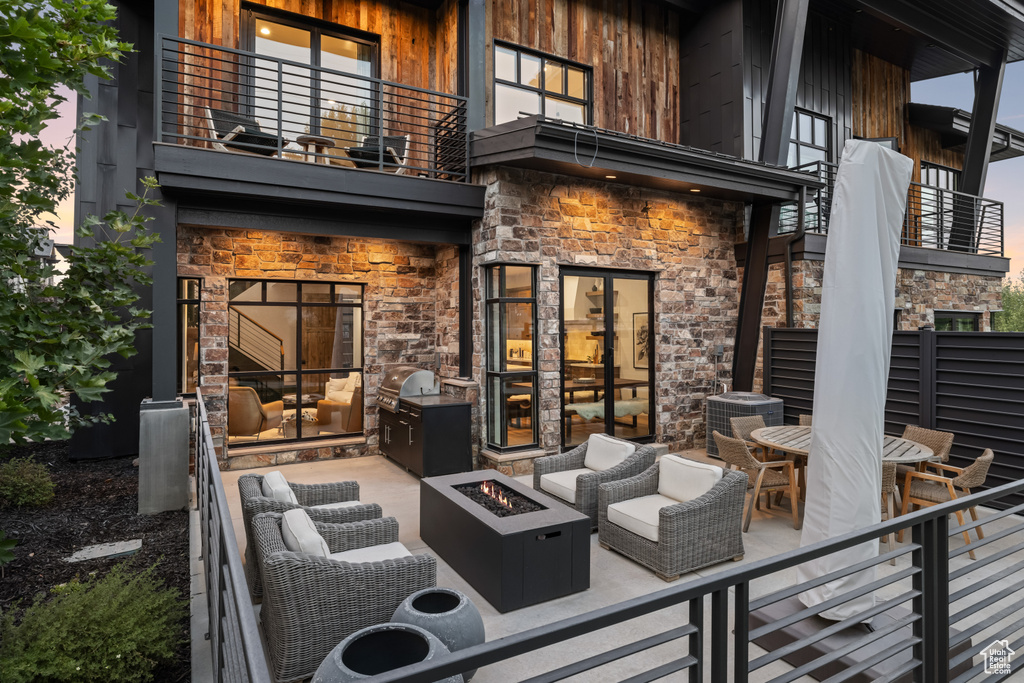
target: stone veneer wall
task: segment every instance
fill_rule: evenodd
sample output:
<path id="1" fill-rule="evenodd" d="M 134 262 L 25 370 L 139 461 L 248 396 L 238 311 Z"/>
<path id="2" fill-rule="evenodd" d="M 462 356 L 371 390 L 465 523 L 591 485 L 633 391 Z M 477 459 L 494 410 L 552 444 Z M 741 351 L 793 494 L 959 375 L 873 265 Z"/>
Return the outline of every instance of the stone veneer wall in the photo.
<path id="1" fill-rule="evenodd" d="M 991 331 L 990 311 L 1001 309 L 1002 278 L 968 274 L 900 268 L 898 272 L 895 308 L 902 309 L 898 330 L 915 330 L 926 324 L 934 324 L 934 310 L 947 311 L 951 310 L 981 312 L 980 331 Z M 793 286 L 794 326 L 800 328 L 817 328 L 820 313 L 824 261 L 801 260 L 793 262 Z M 774 264 L 770 268 L 761 325 L 785 327 L 786 322 L 785 273 L 783 264 Z M 763 349 L 759 344 L 758 359 L 754 390 L 761 392 Z"/>
<path id="2" fill-rule="evenodd" d="M 540 420 L 540 446 L 548 452 L 560 448 L 560 409 L 559 266 L 583 266 L 655 272 L 653 331 L 655 342 L 655 437 L 675 451 L 704 443 L 704 397 L 710 392 L 715 372 L 711 354 L 717 343 L 732 351 L 739 294 L 733 244 L 742 237 L 743 205 L 683 194 L 511 168 L 479 168 L 475 181 L 488 185 L 484 218 L 474 234 L 474 378 L 484 387 L 483 267 L 492 262 L 539 265 L 538 309 Z M 728 352 L 718 374 L 727 375 L 732 352 Z"/>
<path id="3" fill-rule="evenodd" d="M 451 293 L 451 248 L 371 239 L 304 235 L 231 229 L 209 229 L 181 226 L 178 230 L 178 275 L 203 278 L 200 336 L 202 388 L 210 415 L 211 429 L 224 467 L 245 468 L 324 458 L 356 456 L 376 452 L 378 429 L 374 402 L 381 373 L 387 365 L 408 364 L 434 369 L 437 348 L 450 349 L 450 329 L 439 330 L 438 307 L 449 308 Z M 228 321 L 227 280 L 234 277 L 268 279 L 364 282 L 364 423 L 365 443 L 335 447 L 317 446 L 316 442 L 286 445 L 279 452 L 239 455 L 225 454 L 222 445 L 226 436 L 227 350 Z M 455 253 L 455 283 L 457 288 L 457 249 Z M 454 365 L 458 367 L 456 336 Z"/>

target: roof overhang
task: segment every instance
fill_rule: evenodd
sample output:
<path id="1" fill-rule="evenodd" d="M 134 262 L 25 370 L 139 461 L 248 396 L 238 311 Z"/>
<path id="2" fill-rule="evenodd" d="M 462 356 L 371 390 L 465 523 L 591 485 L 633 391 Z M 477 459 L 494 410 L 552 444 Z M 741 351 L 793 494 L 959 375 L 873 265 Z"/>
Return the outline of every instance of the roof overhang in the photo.
<path id="1" fill-rule="evenodd" d="M 473 133 L 470 146 L 471 164 L 475 167 L 489 165 L 515 166 L 609 182 L 615 182 L 683 193 L 700 192 L 701 196 L 748 202 L 768 202 L 791 201 L 799 198 L 801 187 L 810 191 L 824 186 L 814 176 L 770 165 L 741 160 L 735 157 L 568 123 L 537 116 L 530 116 Z"/>
<path id="2" fill-rule="evenodd" d="M 956 108 L 914 103 L 909 103 L 908 108 L 909 124 L 940 133 L 943 148 L 955 151 L 964 151 L 971 123 L 971 113 Z M 997 124 L 992 138 L 990 156 L 990 161 L 999 161 L 1024 155 L 1024 133 L 1004 125 Z"/>

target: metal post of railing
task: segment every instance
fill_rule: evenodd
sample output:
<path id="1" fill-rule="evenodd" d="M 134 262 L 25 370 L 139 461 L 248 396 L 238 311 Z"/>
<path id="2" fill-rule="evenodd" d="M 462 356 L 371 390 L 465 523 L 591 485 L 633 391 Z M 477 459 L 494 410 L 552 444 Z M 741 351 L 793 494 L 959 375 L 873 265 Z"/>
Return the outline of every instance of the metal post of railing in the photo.
<path id="1" fill-rule="evenodd" d="M 914 588 L 922 593 L 913 600 L 914 610 L 922 617 L 913 624 L 913 633 L 922 640 L 914 646 L 915 657 L 923 664 L 915 674 L 915 680 L 930 683 L 947 683 L 949 676 L 949 647 L 948 520 L 944 514 L 933 518 L 927 519 L 913 527 L 913 541 L 921 547 L 913 552 L 913 562 L 921 570 L 913 578 Z"/>
<path id="2" fill-rule="evenodd" d="M 711 679 L 712 683 L 728 683 L 729 646 L 728 609 L 728 589 L 721 589 L 711 592 L 711 655 L 710 659 Z"/>
<path id="3" fill-rule="evenodd" d="M 384 158 L 384 86 L 383 82 L 377 82 L 377 96 L 378 101 L 377 114 L 378 125 L 377 131 L 378 169 L 383 170 Z"/>
<path id="4" fill-rule="evenodd" d="M 277 61 L 278 79 L 278 95 L 277 112 L 278 116 L 277 131 L 278 132 L 276 144 L 277 144 L 277 157 L 283 158 L 284 135 L 283 122 L 283 62 Z"/>
<path id="5" fill-rule="evenodd" d="M 703 683 L 703 644 L 704 622 L 703 596 L 689 600 L 688 615 L 690 624 L 695 627 L 695 631 L 688 636 L 689 653 L 696 659 L 696 663 L 689 671 L 689 683 Z"/>
<path id="6" fill-rule="evenodd" d="M 749 581 L 736 584 L 734 592 L 734 625 L 733 632 L 734 668 L 732 680 L 736 683 L 746 683 L 748 679 L 749 621 Z"/>

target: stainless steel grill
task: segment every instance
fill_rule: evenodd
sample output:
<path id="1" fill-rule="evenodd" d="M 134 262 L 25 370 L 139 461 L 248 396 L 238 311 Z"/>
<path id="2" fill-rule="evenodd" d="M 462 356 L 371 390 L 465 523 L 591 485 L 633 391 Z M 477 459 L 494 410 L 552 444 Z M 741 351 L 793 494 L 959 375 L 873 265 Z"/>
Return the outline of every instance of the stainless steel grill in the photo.
<path id="1" fill-rule="evenodd" d="M 439 385 L 433 372 L 414 367 L 400 366 L 385 371 L 382 378 L 378 392 L 377 401 L 378 406 L 393 413 L 399 412 L 402 398 L 425 396 L 435 396 L 439 394 Z"/>

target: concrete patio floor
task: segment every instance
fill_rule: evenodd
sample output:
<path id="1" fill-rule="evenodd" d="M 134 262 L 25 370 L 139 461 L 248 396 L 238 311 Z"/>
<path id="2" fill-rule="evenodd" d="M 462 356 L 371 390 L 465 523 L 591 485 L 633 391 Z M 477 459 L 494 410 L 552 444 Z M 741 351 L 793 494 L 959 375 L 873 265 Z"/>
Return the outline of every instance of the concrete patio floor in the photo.
<path id="1" fill-rule="evenodd" d="M 483 615 L 488 641 L 679 585 L 685 582 L 799 548 L 800 532 L 793 529 L 788 500 L 770 510 L 755 510 L 749 532 L 743 535 L 745 557 L 740 563 L 726 562 L 682 576 L 679 580 L 667 584 L 645 568 L 616 553 L 600 548 L 596 532 L 591 537 L 591 584 L 589 590 L 505 614 L 499 613 L 439 557 L 437 584 L 458 589 L 470 597 Z M 280 470 L 289 481 L 306 484 L 350 480 L 359 481 L 361 501 L 380 503 L 384 514 L 398 519 L 401 541 L 414 553 L 426 552 L 438 557 L 419 538 L 419 478 L 381 456 L 293 464 L 263 469 L 221 472 L 241 555 L 244 554 L 245 537 L 236 481 L 243 474 Z M 601 631 L 481 669 L 473 680 L 479 683 L 503 683 L 522 680 L 681 624 L 686 618 L 687 606 L 681 605 Z M 687 644 L 672 642 L 568 680 L 579 681 L 616 681 L 680 657 Z M 795 570 L 788 570 L 751 583 L 751 598 L 795 584 Z M 787 664 L 777 661 L 751 675 L 751 680 L 764 680 L 791 670 Z M 1015 516 L 985 526 L 987 534 L 1020 522 Z M 1009 566 L 1017 559 L 1011 556 L 982 570 L 986 576 Z M 908 567 L 909 556 L 902 556 L 896 566 L 880 564 L 880 575 Z M 722 462 L 708 457 L 703 450 L 691 450 L 679 455 L 717 464 Z M 986 554 L 1011 545 L 1015 540 L 1012 536 L 986 549 Z M 909 579 L 900 586 L 887 587 L 893 596 L 909 589 Z M 951 562 L 951 570 L 971 561 L 964 556 Z M 950 538 L 951 549 L 963 543 L 960 534 Z M 683 681 L 686 675 L 676 673 L 662 680 Z M 755 646 L 750 646 L 750 658 L 764 653 Z M 710 653 L 709 638 L 705 638 L 705 662 Z M 517 477 L 530 486 L 533 477 Z M 972 574 L 965 581 L 976 581 L 979 577 Z M 797 681 L 813 681 L 808 676 Z"/>

